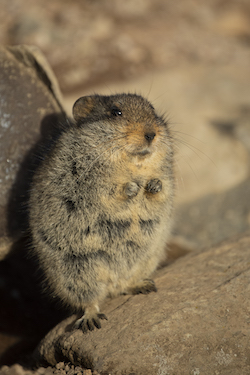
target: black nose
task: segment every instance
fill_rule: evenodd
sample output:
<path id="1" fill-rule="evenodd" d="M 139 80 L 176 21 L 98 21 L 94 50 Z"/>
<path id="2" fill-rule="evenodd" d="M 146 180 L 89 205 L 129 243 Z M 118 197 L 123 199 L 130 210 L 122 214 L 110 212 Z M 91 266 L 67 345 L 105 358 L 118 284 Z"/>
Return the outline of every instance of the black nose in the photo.
<path id="1" fill-rule="evenodd" d="M 145 138 L 149 143 L 152 142 L 152 141 L 154 138 L 156 134 L 154 133 L 156 132 L 148 132 L 147 134 L 146 132 L 144 136 Z"/>

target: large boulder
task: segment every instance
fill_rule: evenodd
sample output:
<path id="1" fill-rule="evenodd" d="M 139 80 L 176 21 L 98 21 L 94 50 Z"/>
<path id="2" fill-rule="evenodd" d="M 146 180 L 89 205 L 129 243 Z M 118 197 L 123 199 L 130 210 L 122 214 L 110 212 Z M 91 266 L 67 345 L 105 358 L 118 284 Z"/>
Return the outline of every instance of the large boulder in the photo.
<path id="1" fill-rule="evenodd" d="M 4 352 L 5 361 L 17 359 L 17 353 L 28 349 L 35 338 L 35 343 L 56 323 L 60 320 L 60 313 L 54 323 L 49 305 L 49 304 L 41 295 L 41 290 L 34 275 L 34 265 L 26 256 L 24 233 L 27 227 L 27 202 L 30 180 L 39 156 L 38 149 L 41 143 L 49 140 L 59 123 L 60 119 L 65 117 L 60 91 L 55 77 L 49 65 L 39 49 L 29 46 L 15 46 L 13 47 L 0 47 L 0 188 L 0 313 L 0 363 Z M 8 349 L 20 340 L 19 348 Z"/>
<path id="2" fill-rule="evenodd" d="M 24 159 L 28 152 L 36 143 L 40 137 L 41 126 L 45 129 L 52 127 L 55 121 L 56 114 L 64 115 L 59 87 L 52 71 L 39 49 L 29 46 L 14 46 L 12 47 L 0 48 L 0 145 L 1 152 L 0 157 L 0 181 L 1 185 L 0 194 L 0 259 L 6 255 L 12 242 L 11 238 L 18 238 L 25 226 L 23 213 L 25 204 L 25 194 L 27 190 L 28 158 Z"/>
<path id="3" fill-rule="evenodd" d="M 106 301 L 101 310 L 108 316 L 108 321 L 103 322 L 101 329 L 86 334 L 78 330 L 71 330 L 75 316 L 68 318 L 55 327 L 41 342 L 35 353 L 36 361 L 53 365 L 61 361 L 67 361 L 105 374 L 120 375 L 140 375 L 209 374 L 246 375 L 250 373 L 250 356 L 249 339 L 250 333 L 249 318 L 250 240 L 250 232 L 242 236 L 202 252 L 194 252 L 178 260 L 167 268 L 158 271 L 155 278 L 158 292 L 147 295 L 125 296 Z"/>

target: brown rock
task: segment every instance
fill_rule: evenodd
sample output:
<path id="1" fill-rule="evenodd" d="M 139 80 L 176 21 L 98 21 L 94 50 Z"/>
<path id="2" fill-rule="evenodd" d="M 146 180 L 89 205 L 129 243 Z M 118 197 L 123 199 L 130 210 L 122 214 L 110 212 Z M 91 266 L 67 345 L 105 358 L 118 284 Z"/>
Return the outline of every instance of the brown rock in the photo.
<path id="1" fill-rule="evenodd" d="M 26 370 L 20 365 L 18 364 L 16 364 L 10 367 L 4 366 L 0 369 L 0 375 L 32 375 L 32 371 Z"/>
<path id="2" fill-rule="evenodd" d="M 71 317 L 62 322 L 51 331 L 40 344 L 35 353 L 35 358 L 53 365 L 63 360 L 104 373 L 115 375 L 122 374 L 150 375 L 197 374 L 209 374 L 245 375 L 250 373 L 250 361 L 249 336 L 250 332 L 249 319 L 250 304 L 249 298 L 250 256 L 250 233 L 243 236 L 224 243 L 217 247 L 201 252 L 194 252 L 178 260 L 167 268 L 158 271 L 155 281 L 159 291 L 148 295 L 124 296 L 106 302 L 101 310 L 108 316 L 108 322 L 102 322 L 102 329 L 84 334 L 79 330 L 71 332 L 71 325 L 75 318 Z"/>
<path id="3" fill-rule="evenodd" d="M 0 375 L 93 375 L 100 375 L 97 373 L 92 373 L 92 371 L 87 369 L 84 369 L 78 366 L 76 367 L 73 365 L 62 362 L 60 362 L 54 368 L 50 367 L 41 367 L 33 371 L 25 369 L 26 368 L 18 364 L 13 365 L 9 367 L 7 366 L 3 366 L 0 370 Z"/>
<path id="4" fill-rule="evenodd" d="M 0 237 L 6 236 L 0 242 L 0 250 L 4 255 L 8 250 L 8 236 L 18 237 L 23 228 L 23 220 L 21 211 L 26 202 L 23 199 L 25 188 L 27 191 L 27 170 L 20 168 L 27 151 L 33 146 L 40 136 L 40 128 L 42 123 L 44 127 L 51 128 L 56 113 L 63 114 L 60 91 L 56 80 L 42 53 L 34 47 L 22 46 L 15 46 L 17 47 L 0 48 L 0 93 L 1 97 L 0 106 L 0 147 L 1 151 L 0 160 L 0 181 L 1 185 L 0 194 Z"/>

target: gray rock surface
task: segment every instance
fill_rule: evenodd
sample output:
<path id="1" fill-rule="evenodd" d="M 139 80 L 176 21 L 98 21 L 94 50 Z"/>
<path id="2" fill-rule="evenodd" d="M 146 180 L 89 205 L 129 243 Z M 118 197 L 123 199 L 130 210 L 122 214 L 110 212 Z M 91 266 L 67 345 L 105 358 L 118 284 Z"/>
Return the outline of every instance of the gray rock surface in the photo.
<path id="1" fill-rule="evenodd" d="M 250 229 L 250 177 L 237 186 L 224 192 L 211 194 L 186 204 L 181 205 L 177 208 L 175 226 L 173 232 L 176 235 L 185 238 L 191 248 L 195 249 L 208 248 L 234 235 L 236 235 Z"/>
<path id="2" fill-rule="evenodd" d="M 21 341 L 19 349 L 26 351 L 36 336 L 36 342 L 53 326 L 50 307 L 47 316 L 45 312 L 49 302 L 41 302 L 41 290 L 34 275 L 35 271 L 34 265 L 31 260 L 27 261 L 25 245 L 21 238 L 26 228 L 26 201 L 29 188 L 29 182 L 38 159 L 37 157 L 38 151 L 38 140 L 50 139 L 59 119 L 65 115 L 62 105 L 60 90 L 52 70 L 41 52 L 37 48 L 29 46 L 16 46 L 14 47 L 0 47 L 0 261 L 0 313 L 0 358 L 6 351 L 6 358 L 17 358 L 17 348 L 12 350 L 13 354 L 8 353 L 8 348 Z M 18 246 L 16 241 L 20 239 Z M 46 322 L 50 322 L 47 328 Z"/>
<path id="3" fill-rule="evenodd" d="M 204 252 L 194 252 L 178 260 L 167 268 L 160 269 L 155 278 L 158 292 L 147 295 L 123 296 L 106 302 L 101 310 L 108 316 L 108 321 L 103 323 L 101 329 L 85 334 L 78 330 L 73 332 L 70 330 L 75 317 L 71 317 L 56 326 L 44 339 L 37 350 L 36 356 L 52 365 L 61 360 L 70 361 L 76 365 L 82 365 L 105 374 L 119 375 L 180 375 L 209 374 L 246 375 L 250 373 L 250 351 L 249 347 L 250 321 L 249 283 L 250 273 L 250 232 L 240 237 L 234 238 Z"/>
<path id="4" fill-rule="evenodd" d="M 19 216 L 21 210 L 25 204 L 22 200 L 23 189 L 27 179 L 26 171 L 20 169 L 22 163 L 25 163 L 24 158 L 27 153 L 39 138 L 41 125 L 49 127 L 53 126 L 52 116 L 56 113 L 63 113 L 60 91 L 56 80 L 53 73 L 41 52 L 36 47 L 20 46 L 0 48 L 0 146 L 1 151 L 0 158 L 0 235 L 1 239 L 0 248 L 0 255 L 2 252 L 2 257 L 8 252 L 10 241 L 7 236 L 14 237 L 18 237 L 22 228 L 22 224 Z"/>

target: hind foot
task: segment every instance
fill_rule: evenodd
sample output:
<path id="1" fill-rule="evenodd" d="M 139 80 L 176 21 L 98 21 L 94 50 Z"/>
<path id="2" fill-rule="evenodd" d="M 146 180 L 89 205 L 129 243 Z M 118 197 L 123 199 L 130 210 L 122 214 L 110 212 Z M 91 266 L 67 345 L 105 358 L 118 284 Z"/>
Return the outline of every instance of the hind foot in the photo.
<path id="1" fill-rule="evenodd" d="M 148 294 L 152 292 L 157 292 L 157 289 L 153 280 L 151 279 L 145 279 L 140 283 L 136 285 L 136 286 L 129 289 L 129 293 L 134 295 L 139 294 Z"/>
<path id="2" fill-rule="evenodd" d="M 73 329 L 81 329 L 84 333 L 88 331 L 92 331 L 96 328 L 99 329 L 101 328 L 101 324 L 100 320 L 108 320 L 105 314 L 101 313 L 99 313 L 96 307 L 94 312 L 92 308 L 86 308 L 84 314 L 81 318 L 77 319 L 75 323 L 74 324 Z"/>

